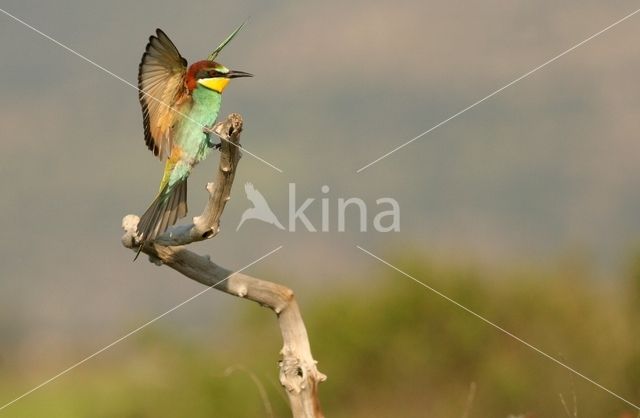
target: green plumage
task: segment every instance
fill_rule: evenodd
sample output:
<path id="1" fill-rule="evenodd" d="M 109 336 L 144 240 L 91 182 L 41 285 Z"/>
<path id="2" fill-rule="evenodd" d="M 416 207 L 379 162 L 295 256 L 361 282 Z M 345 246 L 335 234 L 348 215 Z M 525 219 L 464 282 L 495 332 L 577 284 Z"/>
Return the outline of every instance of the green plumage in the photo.
<path id="1" fill-rule="evenodd" d="M 209 139 L 203 128 L 212 126 L 217 118 L 221 104 L 221 94 L 198 84 L 192 94 L 192 100 L 183 106 L 179 111 L 184 115 L 176 124 L 172 152 L 166 164 L 163 178 L 161 182 L 158 196 L 140 219 L 138 230 L 143 240 L 152 240 L 165 231 L 167 227 L 172 225 L 180 218 L 186 215 L 187 209 L 186 199 L 187 179 L 193 167 L 208 156 L 211 150 Z"/>
<path id="2" fill-rule="evenodd" d="M 180 160 L 172 161 L 173 154 L 167 163 L 164 176 L 160 185 L 160 191 L 168 184 L 170 187 L 188 176 L 193 166 L 207 157 L 211 150 L 208 137 L 204 132 L 204 127 L 211 127 L 216 120 L 220 110 L 222 94 L 204 87 L 198 84 L 192 95 L 192 101 L 180 111 L 187 116 L 181 118 L 177 125 L 173 146 L 180 155 Z"/>

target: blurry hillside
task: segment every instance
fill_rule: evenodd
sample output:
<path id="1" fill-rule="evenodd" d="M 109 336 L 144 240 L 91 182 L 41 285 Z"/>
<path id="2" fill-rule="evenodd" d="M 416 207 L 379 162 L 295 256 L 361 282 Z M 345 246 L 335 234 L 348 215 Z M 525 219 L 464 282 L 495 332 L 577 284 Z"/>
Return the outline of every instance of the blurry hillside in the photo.
<path id="1" fill-rule="evenodd" d="M 316 359 L 330 379 L 321 386 L 321 398 L 328 417 L 463 417 L 472 384 L 476 386 L 468 417 L 502 417 L 528 413 L 532 417 L 566 417 L 560 398 L 561 394 L 572 411 L 575 395 L 580 418 L 626 417 L 631 408 L 398 274 L 382 273 L 367 278 L 367 286 L 341 285 L 330 299 L 309 300 L 303 307 Z M 147 330 L 7 409 L 3 416 L 91 417 L 249 417 L 268 416 L 260 386 L 278 418 L 288 416 L 287 404 L 277 384 L 276 358 L 280 343 L 274 318 L 262 309 L 243 302 L 232 333 L 215 332 L 215 337 L 187 338 L 159 325 Z M 640 311 L 640 262 L 626 278 L 624 289 L 612 289 L 590 280 L 589 271 L 576 264 L 559 266 L 555 272 L 517 271 L 488 272 L 477 268 L 434 263 L 417 256 L 394 259 L 408 272 L 634 402 L 640 398 L 640 344 L 636 334 Z M 0 397 L 4 400 L 37 383 L 48 366 L 36 364 L 13 365 L 5 362 L 0 365 Z"/>

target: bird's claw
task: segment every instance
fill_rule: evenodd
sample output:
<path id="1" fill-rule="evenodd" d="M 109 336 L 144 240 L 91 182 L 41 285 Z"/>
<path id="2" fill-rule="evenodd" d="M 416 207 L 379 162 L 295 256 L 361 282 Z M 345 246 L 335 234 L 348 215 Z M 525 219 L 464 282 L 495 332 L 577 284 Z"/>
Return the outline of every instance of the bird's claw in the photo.
<path id="1" fill-rule="evenodd" d="M 219 150 L 221 149 L 222 143 L 214 143 L 212 140 L 212 136 L 218 136 L 215 131 L 211 128 L 206 127 L 202 129 L 204 133 L 205 133 L 207 142 L 207 146 L 210 148 L 215 148 L 213 149 Z"/>

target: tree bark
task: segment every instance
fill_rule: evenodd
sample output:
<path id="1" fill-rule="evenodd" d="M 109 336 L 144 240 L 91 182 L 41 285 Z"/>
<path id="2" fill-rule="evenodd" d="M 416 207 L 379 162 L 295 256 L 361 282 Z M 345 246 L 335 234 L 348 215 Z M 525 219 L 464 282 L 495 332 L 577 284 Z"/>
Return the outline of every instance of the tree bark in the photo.
<path id="1" fill-rule="evenodd" d="M 207 185 L 209 199 L 201 215 L 194 218 L 191 224 L 172 227 L 154 241 L 146 244 L 142 250 L 156 265 L 165 265 L 204 285 L 229 294 L 256 302 L 274 311 L 277 316 L 283 342 L 279 364 L 279 379 L 289 398 L 293 418 L 323 418 L 318 395 L 318 384 L 327 378 L 319 372 L 312 356 L 306 328 L 292 290 L 284 286 L 229 270 L 212 262 L 208 256 L 201 256 L 185 248 L 190 243 L 214 237 L 220 231 L 220 219 L 226 203 L 230 198 L 230 193 L 240 156 L 240 137 L 243 121 L 239 114 L 231 114 L 223 121 L 215 125 L 211 131 L 221 138 L 220 159 L 215 181 Z M 136 230 L 139 219 L 137 215 L 126 215 L 122 224 L 125 231 L 122 241 L 124 246 L 136 251 L 139 245 Z"/>

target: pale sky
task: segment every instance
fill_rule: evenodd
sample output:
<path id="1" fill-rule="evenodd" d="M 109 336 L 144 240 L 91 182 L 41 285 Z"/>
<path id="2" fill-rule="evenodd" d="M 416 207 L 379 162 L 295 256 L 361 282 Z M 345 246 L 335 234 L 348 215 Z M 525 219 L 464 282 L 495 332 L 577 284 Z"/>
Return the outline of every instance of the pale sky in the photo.
<path id="1" fill-rule="evenodd" d="M 640 13 L 357 175 L 356 170 L 635 10 L 637 3 L 629 1 L 610 3 L 576 0 L 523 2 L 378 1 L 317 3 L 240 1 L 228 2 L 167 2 L 5 1 L 1 7 L 132 83 L 148 36 L 161 26 L 190 62 L 203 58 L 245 18 L 251 17 L 246 27 L 219 57 L 227 67 L 255 73 L 255 79 L 234 81 L 224 94 L 222 115 L 235 111 L 245 115 L 243 147 L 285 170 L 282 174 L 245 154 L 218 238 L 193 247 L 229 268 L 239 268 L 282 244 L 284 249 L 248 272 L 292 285 L 304 301 L 305 290 L 366 276 L 382 268 L 353 247 L 358 243 L 382 255 L 417 249 L 426 255 L 492 264 L 551 265 L 563 256 L 579 253 L 613 281 L 640 242 L 640 189 L 637 184 L 640 150 L 638 135 L 640 107 Z M 116 336 L 126 325 L 146 320 L 199 291 L 200 286 L 143 260 L 131 263 L 132 254 L 120 246 L 122 216 L 142 212 L 153 199 L 163 167 L 144 146 L 137 91 L 6 16 L 0 14 L 0 127 L 1 254 L 0 288 L 0 334 L 13 342 L 47 341 L 53 346 L 84 338 L 108 342 L 104 334 Z M 338 198 L 361 197 L 372 206 L 379 197 L 394 197 L 401 205 L 401 232 L 359 234 L 354 220 L 348 233 L 291 233 L 253 221 L 234 231 L 242 213 L 249 206 L 242 185 L 252 181 L 282 220 L 287 218 L 288 184 L 295 181 L 300 198 L 317 198 L 308 215 L 319 225 L 321 187 L 328 184 L 333 211 Z M 211 294 L 166 321 L 196 328 L 211 326 L 201 317 L 233 303 L 228 297 Z M 217 158 L 215 154 L 192 175 L 189 187 L 190 217 L 200 212 Z"/>

